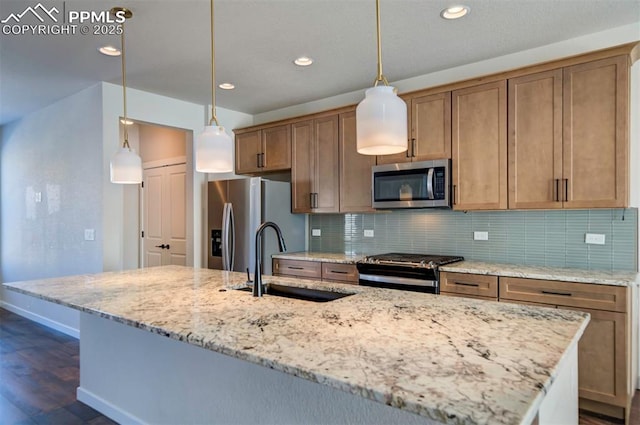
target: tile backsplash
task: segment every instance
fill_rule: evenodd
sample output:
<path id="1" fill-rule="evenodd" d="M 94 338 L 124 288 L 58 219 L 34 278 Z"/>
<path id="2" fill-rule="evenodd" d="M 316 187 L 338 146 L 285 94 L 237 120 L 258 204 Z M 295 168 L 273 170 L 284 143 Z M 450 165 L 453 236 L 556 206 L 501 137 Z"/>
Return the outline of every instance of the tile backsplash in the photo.
<path id="1" fill-rule="evenodd" d="M 464 256 L 466 259 L 506 263 L 618 271 L 637 270 L 638 222 L 638 208 L 623 209 L 607 209 L 552 211 L 517 211 L 461 212 L 446 210 L 400 210 L 367 214 L 312 214 L 309 220 L 309 250 L 319 252 L 342 252 L 350 254 L 371 254 L 389 252 L 409 252 Z M 585 243 L 585 233 L 605 234 L 605 245 L 594 245 Z M 474 232 L 488 232 L 488 240 L 474 240 Z M 320 229 L 321 236 L 312 236 L 314 229 Z M 373 237 L 364 237 L 365 229 L 369 235 L 373 230 Z"/>

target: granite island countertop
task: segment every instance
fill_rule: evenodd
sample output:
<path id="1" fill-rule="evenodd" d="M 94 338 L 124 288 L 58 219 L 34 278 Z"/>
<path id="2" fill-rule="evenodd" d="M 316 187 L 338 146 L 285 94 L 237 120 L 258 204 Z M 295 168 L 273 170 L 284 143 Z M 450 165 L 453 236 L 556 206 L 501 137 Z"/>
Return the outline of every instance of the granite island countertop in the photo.
<path id="1" fill-rule="evenodd" d="M 579 339 L 588 322 L 588 315 L 579 312 L 433 295 L 290 278 L 265 276 L 264 281 L 296 286 L 328 289 L 355 294 L 326 304 L 270 296 L 256 298 L 245 292 L 232 289 L 245 285 L 246 276 L 242 273 L 174 266 L 76 276 L 2 284 L 8 289 L 64 305 L 105 318 L 278 370 L 446 423 L 455 424 L 515 424 L 532 421 L 557 372 L 558 364 Z"/>

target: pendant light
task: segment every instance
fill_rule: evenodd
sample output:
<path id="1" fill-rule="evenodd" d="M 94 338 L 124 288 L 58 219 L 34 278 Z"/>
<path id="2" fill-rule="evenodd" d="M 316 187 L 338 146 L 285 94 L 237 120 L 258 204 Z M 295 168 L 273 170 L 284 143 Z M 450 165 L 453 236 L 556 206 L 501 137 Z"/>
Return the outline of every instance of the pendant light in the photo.
<path id="1" fill-rule="evenodd" d="M 406 151 L 408 147 L 407 134 L 407 110 L 406 103 L 398 97 L 394 88 L 390 86 L 382 71 L 382 58 L 380 28 L 380 0 L 376 0 L 377 34 L 377 46 L 378 52 L 377 74 L 373 87 L 365 91 L 365 99 L 358 104 L 356 111 L 356 128 L 357 152 L 366 155 L 383 155 L 399 153 Z M 382 81 L 383 85 L 379 86 Z"/>
<path id="2" fill-rule="evenodd" d="M 110 164 L 110 177 L 112 183 L 125 184 L 140 184 L 142 181 L 142 163 L 141 159 L 129 145 L 128 140 L 126 82 L 125 34 L 124 22 L 121 25 L 121 53 L 122 75 L 123 101 L 123 105 L 124 139 L 123 145 L 112 158 Z M 115 7 L 111 9 L 111 14 L 115 17 L 117 12 L 123 15 L 127 19 L 132 18 L 132 12 L 128 9 L 121 7 Z"/>
<path id="3" fill-rule="evenodd" d="M 223 127 L 219 125 L 216 114 L 215 93 L 216 88 L 215 83 L 215 55 L 214 32 L 214 1 L 210 0 L 211 21 L 210 25 L 211 35 L 211 83 L 212 105 L 211 118 L 208 126 L 205 126 L 204 130 L 197 138 L 195 152 L 196 171 L 208 173 L 221 173 L 233 171 L 233 160 L 232 156 L 233 148 L 233 143 L 230 136 L 226 133 Z"/>

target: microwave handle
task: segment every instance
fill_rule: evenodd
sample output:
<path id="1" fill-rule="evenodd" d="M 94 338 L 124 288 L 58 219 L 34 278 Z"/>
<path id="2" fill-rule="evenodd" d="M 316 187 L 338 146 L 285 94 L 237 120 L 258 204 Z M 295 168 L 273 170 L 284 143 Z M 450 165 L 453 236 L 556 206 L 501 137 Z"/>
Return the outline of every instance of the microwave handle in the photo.
<path id="1" fill-rule="evenodd" d="M 434 199 L 433 185 L 434 175 L 434 168 L 430 168 L 428 169 L 427 182 L 427 191 L 428 199 Z"/>

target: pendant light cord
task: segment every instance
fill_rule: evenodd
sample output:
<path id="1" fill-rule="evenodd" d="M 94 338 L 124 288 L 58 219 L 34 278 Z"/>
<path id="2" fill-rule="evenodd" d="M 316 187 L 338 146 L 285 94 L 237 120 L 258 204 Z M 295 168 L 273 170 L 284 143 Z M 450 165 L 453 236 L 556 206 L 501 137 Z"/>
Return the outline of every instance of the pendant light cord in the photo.
<path id="1" fill-rule="evenodd" d="M 125 22 L 122 22 L 121 27 L 122 30 L 121 35 L 121 53 L 122 61 L 121 59 L 122 73 L 123 102 L 124 108 L 123 107 L 124 120 L 124 137 L 123 148 L 130 148 L 128 140 L 127 117 L 127 109 L 126 86 L 126 66 L 125 43 Z"/>
<path id="2" fill-rule="evenodd" d="M 210 20 L 211 36 L 211 81 L 212 103 L 211 118 L 209 122 L 210 127 L 215 121 L 216 126 L 219 126 L 218 120 L 216 114 L 216 110 L 215 95 L 216 91 L 215 84 L 215 53 L 214 30 L 214 0 L 210 0 L 210 9 L 211 15 Z"/>
<path id="3" fill-rule="evenodd" d="M 382 62 L 381 34 L 381 29 L 380 6 L 380 0 L 376 0 L 376 7 L 377 29 L 377 53 L 378 57 L 377 68 L 377 74 L 376 78 L 374 82 L 374 86 L 377 86 L 379 82 L 383 82 L 385 86 L 389 85 L 387 80 L 385 76 L 383 75 Z"/>

